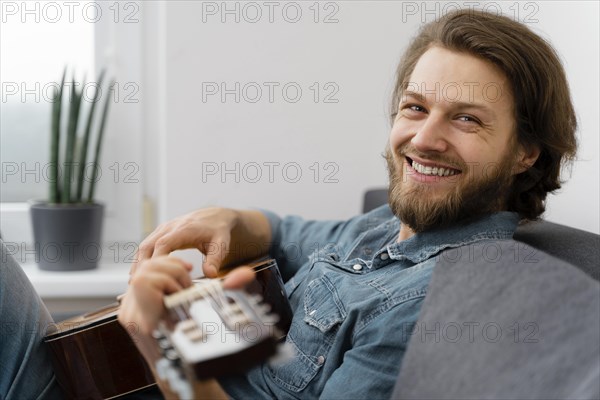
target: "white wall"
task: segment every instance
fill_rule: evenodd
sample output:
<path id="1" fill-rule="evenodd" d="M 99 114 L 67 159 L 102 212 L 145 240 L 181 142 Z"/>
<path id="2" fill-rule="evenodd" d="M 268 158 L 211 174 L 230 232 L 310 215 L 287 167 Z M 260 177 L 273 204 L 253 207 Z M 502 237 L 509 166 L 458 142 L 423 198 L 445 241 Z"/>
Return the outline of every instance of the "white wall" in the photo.
<path id="1" fill-rule="evenodd" d="M 546 218 L 550 220 L 574 226 L 591 232 L 600 233 L 600 212 L 599 187 L 600 167 L 599 154 L 600 148 L 599 135 L 600 87 L 599 78 L 600 74 L 599 57 L 599 3 L 594 1 L 556 2 L 544 2 L 540 9 L 540 18 L 539 31 L 555 45 L 564 62 L 571 87 L 572 95 L 578 117 L 579 127 L 578 135 L 579 145 L 578 159 L 573 167 L 571 175 L 564 174 L 568 181 L 558 193 L 549 197 Z"/>
<path id="2" fill-rule="evenodd" d="M 273 22 L 269 22 L 269 8 L 260 1 L 244 8 L 245 2 L 226 2 L 228 9 L 239 8 L 239 22 L 235 22 L 236 13 L 223 15 L 206 13 L 222 8 L 223 2 L 171 1 L 144 3 L 145 55 L 144 105 L 145 109 L 145 188 L 147 195 L 157 203 L 159 222 L 203 206 L 214 204 L 236 207 L 264 207 L 283 214 L 295 213 L 312 218 L 346 218 L 359 212 L 364 189 L 385 185 L 387 180 L 384 162 L 381 156 L 388 134 L 387 106 L 395 68 L 401 53 L 423 19 L 430 20 L 443 11 L 443 3 L 427 2 L 428 15 L 421 2 L 367 1 L 318 2 L 320 13 L 315 24 L 314 2 L 275 3 Z M 569 182 L 559 194 L 549 197 L 547 218 L 598 233 L 600 229 L 599 206 L 598 112 L 599 108 L 598 2 L 556 2 L 503 3 L 503 13 L 529 19 L 531 27 L 550 39 L 564 58 L 580 120 L 580 154 Z M 256 93 L 249 85 L 237 104 L 232 93 L 222 102 L 217 95 L 203 98 L 203 86 L 225 83 L 229 88 L 254 82 L 263 88 L 262 98 L 256 103 L 248 102 Z M 284 98 L 281 89 L 287 82 L 299 85 L 304 93 L 295 104 Z M 234 174 L 202 176 L 208 167 L 222 166 L 232 169 L 240 163 L 239 183 Z M 310 85 L 319 82 L 321 98 L 316 103 Z M 265 82 L 277 82 L 272 103 Z M 339 88 L 333 98 L 338 103 L 324 103 L 323 96 Z M 296 4 L 303 12 L 297 23 L 287 22 L 295 17 Z M 269 163 L 275 163 L 273 179 L 269 181 Z M 293 183 L 297 166 L 303 175 L 298 182 Z M 327 15 L 338 20 L 335 24 L 322 22 Z M 255 24 L 248 21 L 256 18 L 258 8 L 263 17 Z M 262 170 L 262 178 L 256 180 L 257 164 Z M 286 164 L 288 175 L 281 174 Z"/>

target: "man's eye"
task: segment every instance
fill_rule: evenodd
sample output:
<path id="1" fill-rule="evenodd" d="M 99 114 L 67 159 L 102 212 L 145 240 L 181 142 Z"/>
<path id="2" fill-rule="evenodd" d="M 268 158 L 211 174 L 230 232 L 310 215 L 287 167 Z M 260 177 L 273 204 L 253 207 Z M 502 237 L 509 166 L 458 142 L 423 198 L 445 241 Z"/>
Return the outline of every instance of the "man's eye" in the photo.
<path id="1" fill-rule="evenodd" d="M 408 104 L 403 107 L 405 110 L 417 112 L 419 113 L 427 111 L 424 108 L 424 107 L 418 105 L 412 104 Z"/>
<path id="2" fill-rule="evenodd" d="M 480 122 L 478 119 L 468 115 L 462 115 L 458 117 L 458 121 L 459 120 L 463 122 L 470 122 L 480 124 Z"/>

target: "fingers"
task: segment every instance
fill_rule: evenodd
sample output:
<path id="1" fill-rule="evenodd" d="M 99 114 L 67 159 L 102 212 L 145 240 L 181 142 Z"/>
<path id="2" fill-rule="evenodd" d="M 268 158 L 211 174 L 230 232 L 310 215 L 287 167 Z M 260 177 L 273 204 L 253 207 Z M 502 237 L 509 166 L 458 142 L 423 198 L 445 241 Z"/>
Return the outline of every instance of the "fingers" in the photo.
<path id="1" fill-rule="evenodd" d="M 154 250 L 154 244 L 157 237 L 157 233 L 160 229 L 156 229 L 155 231 L 148 236 L 145 240 L 141 242 L 135 255 L 130 271 L 130 275 L 132 275 L 138 270 L 140 263 L 152 257 Z"/>
<path id="2" fill-rule="evenodd" d="M 206 256 L 202 266 L 205 277 L 214 278 L 218 276 L 218 272 L 223 265 L 226 258 L 229 252 L 230 236 L 228 235 L 223 235 L 208 243 L 204 243 L 201 250 Z"/>
<path id="3" fill-rule="evenodd" d="M 234 270 L 227 275 L 223 282 L 224 289 L 240 289 L 247 285 L 254 279 L 255 275 L 254 271 L 249 267 L 239 267 Z"/>
<path id="4" fill-rule="evenodd" d="M 138 266 L 139 272 L 132 276 L 130 286 L 126 296 L 122 297 L 121 309 L 119 313 L 119 322 L 126 327 L 131 325 L 139 327 L 140 331 L 145 334 L 150 334 L 164 316 L 166 311 L 164 304 L 164 297 L 193 285 L 189 273 L 192 268 L 191 264 L 178 258 L 167 256 L 158 256 L 141 262 Z M 239 267 L 227 275 L 223 282 L 223 288 L 228 289 L 241 289 L 253 280 L 256 275 L 251 267 Z"/>
<path id="5" fill-rule="evenodd" d="M 158 289 L 166 293 L 172 293 L 183 288 L 190 286 L 192 282 L 189 273 L 193 267 L 190 263 L 178 258 L 172 257 L 162 256 L 143 261 L 138 268 L 144 273 L 134 275 L 131 281 L 132 285 L 138 286 L 143 289 L 147 287 Z"/>
<path id="6" fill-rule="evenodd" d="M 152 257 L 162 256 L 170 254 L 172 251 L 187 248 L 189 240 L 182 231 L 173 231 L 163 235 L 154 242 Z"/>
<path id="7" fill-rule="evenodd" d="M 208 262 L 204 262 L 202 266 L 203 271 L 204 275 L 205 276 L 209 278 L 216 278 L 218 275 L 218 269 L 213 263 L 209 264 Z"/>
<path id="8" fill-rule="evenodd" d="M 172 251 L 190 248 L 196 248 L 206 255 L 208 261 L 205 266 L 205 274 L 210 277 L 215 277 L 228 251 L 229 246 L 231 227 L 229 221 L 232 217 L 226 211 L 219 209 L 203 209 L 183 216 L 161 225 L 150 234 L 140 245 L 136 255 L 136 261 L 131 265 L 130 276 L 138 271 L 140 263 L 151 258 L 169 255 Z"/>
<path id="9" fill-rule="evenodd" d="M 175 257 L 156 257 L 142 262 L 138 266 L 139 272 L 132 276 L 129 288 L 126 295 L 122 299 L 119 315 L 119 321 L 124 327 L 134 323 L 144 333 L 149 333 L 155 328 L 165 312 L 164 297 L 190 286 L 192 283 L 189 274 L 193 265 Z"/>
<path id="10" fill-rule="evenodd" d="M 135 260 L 130 269 L 130 275 L 132 275 L 138 270 L 140 263 L 148 259 L 156 257 L 169 255 L 172 251 L 187 247 L 185 242 L 183 241 L 186 237 L 177 231 L 177 221 L 172 221 L 174 222 L 159 227 L 146 238 L 140 245 L 135 257 Z"/>

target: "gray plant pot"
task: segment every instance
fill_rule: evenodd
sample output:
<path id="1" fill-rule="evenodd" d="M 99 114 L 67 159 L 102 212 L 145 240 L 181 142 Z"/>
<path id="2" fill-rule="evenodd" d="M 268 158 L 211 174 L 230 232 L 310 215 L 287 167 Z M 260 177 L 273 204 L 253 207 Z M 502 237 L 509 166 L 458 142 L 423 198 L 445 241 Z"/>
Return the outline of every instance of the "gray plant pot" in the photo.
<path id="1" fill-rule="evenodd" d="M 56 271 L 68 271 L 87 270 L 97 268 L 102 253 L 101 244 L 101 237 L 104 209 L 104 204 L 51 204 L 40 202 L 31 204 L 30 209 L 33 227 L 34 240 L 36 252 L 36 260 L 41 270 Z"/>

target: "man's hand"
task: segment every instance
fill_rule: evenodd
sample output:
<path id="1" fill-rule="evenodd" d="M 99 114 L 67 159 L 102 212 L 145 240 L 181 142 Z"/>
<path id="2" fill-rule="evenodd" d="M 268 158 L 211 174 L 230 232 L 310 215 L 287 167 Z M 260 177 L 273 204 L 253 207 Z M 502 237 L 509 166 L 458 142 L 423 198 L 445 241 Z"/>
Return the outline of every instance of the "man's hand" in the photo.
<path id="1" fill-rule="evenodd" d="M 155 363 L 160 357 L 155 341 L 151 335 L 161 319 L 165 317 L 166 311 L 164 304 L 164 297 L 192 285 L 189 273 L 192 269 L 192 265 L 178 258 L 165 256 L 158 256 L 140 263 L 138 273 L 132 276 L 128 290 L 123 297 L 118 317 L 118 321 L 127 331 L 152 370 L 156 380 L 164 395 L 170 399 L 176 397 L 167 384 L 159 379 L 155 370 Z M 254 277 L 253 269 L 246 267 L 241 267 L 230 273 L 224 280 L 223 284 L 225 289 L 235 289 L 245 287 Z M 212 379 L 194 383 L 195 398 L 228 398 L 215 380 Z"/>
<path id="2" fill-rule="evenodd" d="M 192 268 L 191 264 L 175 257 L 161 256 L 143 261 L 139 267 L 139 273 L 132 276 L 128 290 L 122 300 L 118 318 L 120 323 L 124 326 L 135 326 L 137 331 L 144 335 L 150 335 L 157 326 L 160 319 L 164 317 L 165 309 L 163 301 L 165 296 L 171 294 L 188 287 L 192 284 L 189 274 Z"/>
<path id="3" fill-rule="evenodd" d="M 245 259 L 258 257 L 267 253 L 271 237 L 270 226 L 266 217 L 258 211 L 245 211 L 222 208 L 206 208 L 188 214 L 161 225 L 157 228 L 141 243 L 131 270 L 132 279 L 139 269 L 140 264 L 148 259 L 165 256 L 175 250 L 198 248 L 205 256 L 203 267 L 204 274 L 208 277 L 216 277 L 220 268 L 227 264 L 244 261 Z M 231 253 L 230 249 L 236 250 Z"/>
<path id="4" fill-rule="evenodd" d="M 143 335 L 150 335 L 157 326 L 159 321 L 165 317 L 166 311 L 164 304 L 164 297 L 185 288 L 189 287 L 192 283 L 189 273 L 192 268 L 191 264 L 175 257 L 161 256 L 146 260 L 140 264 L 138 273 L 132 276 L 128 290 L 122 300 L 118 318 L 120 323 L 125 327 L 136 326 L 136 331 Z M 254 278 L 253 269 L 241 267 L 230 273 L 223 282 L 224 288 L 229 289 L 242 288 Z"/>

